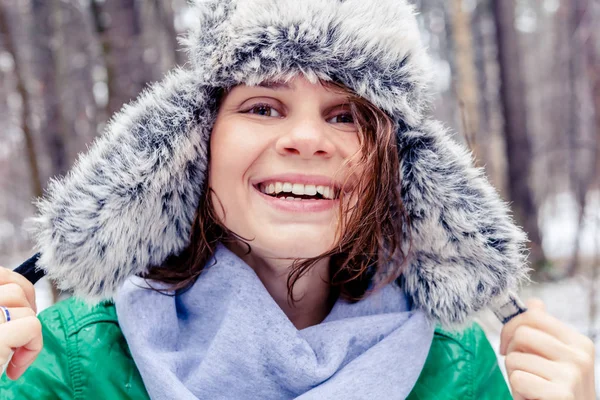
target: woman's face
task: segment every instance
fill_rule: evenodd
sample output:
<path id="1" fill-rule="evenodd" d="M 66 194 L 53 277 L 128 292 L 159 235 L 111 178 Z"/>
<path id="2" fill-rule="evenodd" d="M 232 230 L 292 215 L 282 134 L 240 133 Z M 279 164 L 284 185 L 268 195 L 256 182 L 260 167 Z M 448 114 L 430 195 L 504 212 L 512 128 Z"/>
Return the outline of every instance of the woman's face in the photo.
<path id="1" fill-rule="evenodd" d="M 286 257 L 303 258 L 317 256 L 333 247 L 339 215 L 339 202 L 336 195 L 348 172 L 348 159 L 360 150 L 358 127 L 353 123 L 346 95 L 335 92 L 319 83 L 313 85 L 303 77 L 297 77 L 288 83 L 267 83 L 254 87 L 242 85 L 234 87 L 222 102 L 212 133 L 210 144 L 209 184 L 214 192 L 212 199 L 216 213 L 228 229 L 250 241 L 253 253 L 261 257 Z M 345 187 L 351 186 L 353 180 L 350 176 Z"/>

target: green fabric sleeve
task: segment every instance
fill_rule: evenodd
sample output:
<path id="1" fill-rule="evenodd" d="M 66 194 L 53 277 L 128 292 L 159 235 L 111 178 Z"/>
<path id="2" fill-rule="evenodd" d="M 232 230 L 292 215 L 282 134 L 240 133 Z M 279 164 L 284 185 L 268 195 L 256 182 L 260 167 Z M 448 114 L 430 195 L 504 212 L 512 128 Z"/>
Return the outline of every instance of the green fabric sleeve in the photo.
<path id="1" fill-rule="evenodd" d="M 473 337 L 475 353 L 474 396 L 475 399 L 497 399 L 501 400 L 506 399 L 513 399 L 506 381 L 498 363 L 496 354 L 482 329 L 478 324 L 474 324 L 474 333 Z"/>

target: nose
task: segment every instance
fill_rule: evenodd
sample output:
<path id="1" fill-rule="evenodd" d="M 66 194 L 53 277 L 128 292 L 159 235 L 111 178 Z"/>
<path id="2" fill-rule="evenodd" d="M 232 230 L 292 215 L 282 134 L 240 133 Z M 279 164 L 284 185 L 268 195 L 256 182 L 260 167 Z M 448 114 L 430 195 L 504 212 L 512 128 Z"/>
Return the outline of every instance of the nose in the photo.
<path id="1" fill-rule="evenodd" d="M 335 151 L 335 146 L 328 136 L 327 131 L 326 122 L 320 120 L 318 121 L 310 119 L 305 119 L 297 121 L 290 121 L 289 125 L 286 127 L 284 132 L 276 143 L 276 149 L 279 154 L 287 156 L 290 155 L 297 155 L 305 159 L 309 159 L 316 156 L 327 158 L 331 157 Z"/>

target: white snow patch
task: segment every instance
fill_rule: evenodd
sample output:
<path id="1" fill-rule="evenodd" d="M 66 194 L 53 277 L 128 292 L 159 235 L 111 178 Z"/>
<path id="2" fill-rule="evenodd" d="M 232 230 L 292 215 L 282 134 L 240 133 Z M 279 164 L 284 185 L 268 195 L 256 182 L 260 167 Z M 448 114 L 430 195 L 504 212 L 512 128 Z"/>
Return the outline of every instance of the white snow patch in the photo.
<path id="1" fill-rule="evenodd" d="M 540 208 L 539 215 L 539 223 L 543 238 L 543 246 L 546 256 L 553 261 L 571 257 L 574 251 L 575 241 L 577 234 L 578 217 L 577 212 L 578 206 L 573 194 L 567 192 L 559 194 L 545 202 Z M 600 247 L 600 234 L 597 230 L 600 219 L 600 191 L 596 190 L 588 193 L 586 209 L 582 223 L 582 239 L 580 245 L 580 257 L 593 258 Z"/>

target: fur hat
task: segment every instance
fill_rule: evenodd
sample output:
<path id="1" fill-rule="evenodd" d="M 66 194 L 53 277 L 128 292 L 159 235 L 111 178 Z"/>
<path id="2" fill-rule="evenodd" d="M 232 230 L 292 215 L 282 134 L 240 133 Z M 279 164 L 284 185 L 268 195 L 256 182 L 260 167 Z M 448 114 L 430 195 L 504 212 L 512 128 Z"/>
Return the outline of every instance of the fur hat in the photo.
<path id="1" fill-rule="evenodd" d="M 112 117 L 107 129 L 79 159 L 66 177 L 52 181 L 44 197 L 38 201 L 38 214 L 29 221 L 40 253 L 37 265 L 62 288 L 91 301 L 109 298 L 130 275 L 146 271 L 149 265 L 160 265 L 168 256 L 183 250 L 189 243 L 190 230 L 207 175 L 208 140 L 217 114 L 216 89 L 243 83 L 252 85 L 265 80 L 284 80 L 300 73 L 313 82 L 319 79 L 339 81 L 389 114 L 398 124 L 402 198 L 409 216 L 413 244 L 409 266 L 401 279 L 413 303 L 426 311 L 430 318 L 449 328 L 463 325 L 473 313 L 491 305 L 503 321 L 524 310 L 513 294 L 527 277 L 524 233 L 513 223 L 508 208 L 488 182 L 481 170 L 473 167 L 471 153 L 453 141 L 442 125 L 428 118 L 430 68 L 428 56 L 421 41 L 414 8 L 404 0 L 378 0 L 377 5 L 361 0 L 195 0 L 193 4 L 197 20 L 184 40 L 191 62 L 184 68 L 175 69 Z"/>

